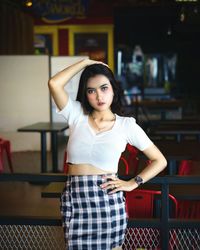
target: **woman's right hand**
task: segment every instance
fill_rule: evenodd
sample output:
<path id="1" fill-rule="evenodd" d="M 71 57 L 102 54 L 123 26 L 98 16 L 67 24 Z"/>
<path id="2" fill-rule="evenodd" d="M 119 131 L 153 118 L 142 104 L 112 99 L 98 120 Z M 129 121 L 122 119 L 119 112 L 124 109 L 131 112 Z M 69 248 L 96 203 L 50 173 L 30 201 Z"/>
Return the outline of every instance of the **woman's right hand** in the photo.
<path id="1" fill-rule="evenodd" d="M 102 64 L 108 67 L 109 67 L 107 64 L 101 61 L 94 60 L 88 58 L 83 60 L 86 60 L 87 66 L 89 66 L 95 64 Z"/>

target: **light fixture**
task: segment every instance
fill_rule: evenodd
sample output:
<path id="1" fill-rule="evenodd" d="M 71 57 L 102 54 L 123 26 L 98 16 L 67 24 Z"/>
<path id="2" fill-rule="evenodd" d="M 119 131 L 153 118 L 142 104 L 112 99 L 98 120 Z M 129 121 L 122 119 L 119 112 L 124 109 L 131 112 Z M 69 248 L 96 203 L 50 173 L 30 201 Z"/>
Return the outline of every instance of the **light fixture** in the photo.
<path id="1" fill-rule="evenodd" d="M 170 36 L 172 35 L 172 31 L 170 26 L 169 26 L 167 31 L 167 35 Z"/>
<path id="2" fill-rule="evenodd" d="M 180 21 L 183 22 L 184 22 L 185 18 L 185 13 L 184 12 L 180 14 Z"/>
<path id="3" fill-rule="evenodd" d="M 198 0 L 175 0 L 175 2 L 198 2 Z"/>
<path id="4" fill-rule="evenodd" d="M 193 10 L 194 14 L 198 14 L 199 10 L 198 12 L 198 7 L 196 5 Z"/>
<path id="5" fill-rule="evenodd" d="M 26 7 L 31 7 L 33 3 L 32 2 L 31 0 L 27 0 L 25 3 Z"/>
<path id="6" fill-rule="evenodd" d="M 184 22 L 186 17 L 185 12 L 185 10 L 182 6 L 180 13 L 180 21 L 183 22 Z"/>

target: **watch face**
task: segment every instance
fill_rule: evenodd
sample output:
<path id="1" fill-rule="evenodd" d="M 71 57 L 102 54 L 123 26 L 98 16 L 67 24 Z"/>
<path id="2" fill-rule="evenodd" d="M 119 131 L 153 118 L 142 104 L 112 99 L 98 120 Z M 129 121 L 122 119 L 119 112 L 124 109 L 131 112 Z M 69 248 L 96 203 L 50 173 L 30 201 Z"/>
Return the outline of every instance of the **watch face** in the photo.
<path id="1" fill-rule="evenodd" d="M 142 184 L 143 184 L 143 180 L 140 176 L 136 176 L 135 178 L 135 182 L 139 185 L 138 186 Z"/>

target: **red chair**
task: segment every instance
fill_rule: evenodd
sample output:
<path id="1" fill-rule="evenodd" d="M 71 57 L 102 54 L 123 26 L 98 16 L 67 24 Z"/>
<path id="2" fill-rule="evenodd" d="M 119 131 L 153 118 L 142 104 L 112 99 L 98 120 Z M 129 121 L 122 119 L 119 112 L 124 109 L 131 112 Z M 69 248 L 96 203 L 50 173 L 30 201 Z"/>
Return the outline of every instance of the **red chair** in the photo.
<path id="1" fill-rule="evenodd" d="M 11 156 L 11 145 L 9 140 L 6 140 L 2 138 L 0 138 L 0 172 L 1 174 L 4 170 L 3 155 L 4 151 L 5 151 L 7 156 L 9 167 L 12 174 L 13 172 L 13 168 Z"/>
<path id="2" fill-rule="evenodd" d="M 186 219 L 200 219 L 200 201 L 194 200 L 182 200 L 178 201 L 178 215 L 177 217 L 181 219 L 185 218 Z"/>
<path id="3" fill-rule="evenodd" d="M 119 165 L 121 161 L 122 163 L 125 167 L 125 174 L 128 175 L 129 173 L 129 166 L 127 161 L 124 156 L 121 156 L 119 160 Z"/>
<path id="4" fill-rule="evenodd" d="M 152 218 L 157 215 L 156 214 L 160 213 L 160 211 L 154 211 L 156 210 L 154 209 L 159 207 L 155 207 L 157 203 L 156 203 L 161 197 L 161 191 L 149 190 L 143 190 L 137 189 L 130 192 L 126 192 L 126 208 L 127 214 L 129 218 Z M 173 202 L 173 206 L 174 208 L 171 217 L 175 217 L 176 219 L 177 215 L 178 203 L 175 197 L 170 194 L 169 195 L 169 199 Z M 162 206 L 160 205 L 159 209 Z"/>
<path id="5" fill-rule="evenodd" d="M 67 152 L 66 150 L 64 154 L 63 167 L 63 173 L 67 173 L 68 171 L 67 157 Z"/>
<path id="6" fill-rule="evenodd" d="M 124 152 L 121 157 L 122 157 L 122 159 L 120 158 L 123 162 L 125 158 L 127 165 L 128 163 L 128 168 L 126 170 L 126 174 L 129 175 L 129 174 L 133 175 L 137 175 L 139 164 L 139 158 L 138 160 L 137 155 L 139 151 L 139 150 L 133 146 L 129 144 L 128 143 Z"/>
<path id="7" fill-rule="evenodd" d="M 126 209 L 128 218 L 150 218 L 157 217 L 157 214 L 160 214 L 161 202 L 160 203 L 161 196 L 161 192 L 152 190 L 141 190 L 137 189 L 130 192 L 126 192 Z M 132 228 L 131 231 L 132 231 L 131 235 L 126 234 L 125 240 L 125 244 L 129 246 L 130 249 L 135 249 L 140 248 L 157 250 L 160 249 L 160 234 L 158 229 L 150 228 Z M 171 217 L 177 217 L 177 200 L 173 196 L 169 194 L 169 198 L 172 202 L 174 208 Z M 154 211 L 158 209 L 160 211 Z M 175 237 L 173 235 L 173 240 Z"/>
<path id="8" fill-rule="evenodd" d="M 191 160 L 182 160 L 180 163 L 178 171 L 178 175 L 190 175 L 192 171 L 193 163 L 193 161 Z"/>
<path id="9" fill-rule="evenodd" d="M 200 217 L 200 201 L 192 200 L 179 200 L 178 203 L 178 218 L 195 219 L 199 219 Z M 178 175 L 184 176 L 187 175 L 193 175 L 199 166 L 195 166 L 195 161 L 191 160 L 182 160 L 180 163 L 178 173 Z"/>

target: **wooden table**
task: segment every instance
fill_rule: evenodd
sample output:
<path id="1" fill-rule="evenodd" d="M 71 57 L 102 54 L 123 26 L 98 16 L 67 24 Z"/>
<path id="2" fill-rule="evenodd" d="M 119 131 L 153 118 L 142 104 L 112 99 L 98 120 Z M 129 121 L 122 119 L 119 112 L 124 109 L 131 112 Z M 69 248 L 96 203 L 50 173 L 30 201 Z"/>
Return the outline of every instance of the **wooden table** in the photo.
<path id="1" fill-rule="evenodd" d="M 65 183 L 59 182 L 61 183 L 55 182 L 53 182 L 51 183 L 43 189 L 41 193 L 41 197 L 46 198 L 60 198 L 62 191 L 64 188 Z"/>
<path id="2" fill-rule="evenodd" d="M 154 131 L 155 136 L 156 135 L 167 136 L 175 136 L 178 143 L 179 142 L 180 144 L 182 136 L 197 136 L 198 138 L 199 143 L 200 141 L 200 129 L 196 130 L 195 129 L 193 130 L 188 130 L 174 129 L 164 128 L 160 128 L 156 131 Z"/>
<path id="3" fill-rule="evenodd" d="M 179 119 L 175 120 L 165 120 L 157 121 L 157 124 L 160 126 L 167 126 L 165 125 L 170 126 L 172 125 L 175 126 L 173 125 L 178 126 L 188 126 L 192 127 L 194 124 L 194 126 L 198 125 L 200 128 L 200 121 L 198 118 L 197 120 L 191 119 Z"/>
<path id="4" fill-rule="evenodd" d="M 149 130 L 151 131 L 150 133 L 151 135 L 166 136 L 175 136 L 178 143 L 180 143 L 183 136 L 197 136 L 198 138 L 199 143 L 200 141 L 200 122 L 198 121 L 191 122 L 187 121 L 171 122 L 164 121 L 166 122 L 160 122 L 156 127 L 156 125 L 152 128 Z"/>
<path id="5" fill-rule="evenodd" d="M 27 126 L 23 127 L 18 129 L 18 132 L 39 132 L 41 135 L 41 171 L 42 173 L 47 172 L 47 166 L 46 147 L 46 133 L 48 133 L 48 131 L 51 135 L 51 144 L 52 156 L 53 172 L 57 172 L 58 170 L 58 146 L 57 137 L 58 133 L 63 131 L 67 129 L 68 127 L 67 123 L 60 123 L 44 122 L 40 122 Z"/>
<path id="6" fill-rule="evenodd" d="M 0 209 L 0 217 L 5 218 L 13 217 L 14 218 L 21 218 L 23 221 L 23 218 L 39 219 L 43 218 L 44 219 L 56 219 L 60 220 L 61 217 L 59 208 L 60 204 L 59 199 L 43 199 L 40 194 L 45 187 L 44 185 L 39 185 L 31 184 L 27 182 L 0 182 L 0 198 L 1 202 Z"/>

